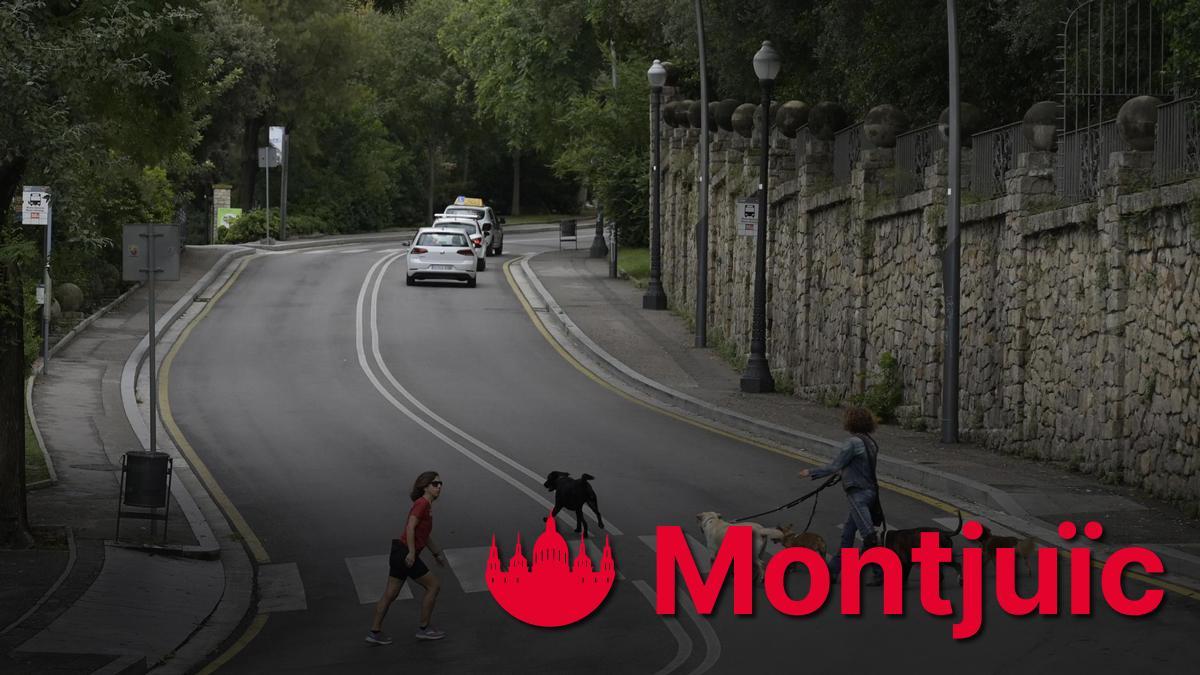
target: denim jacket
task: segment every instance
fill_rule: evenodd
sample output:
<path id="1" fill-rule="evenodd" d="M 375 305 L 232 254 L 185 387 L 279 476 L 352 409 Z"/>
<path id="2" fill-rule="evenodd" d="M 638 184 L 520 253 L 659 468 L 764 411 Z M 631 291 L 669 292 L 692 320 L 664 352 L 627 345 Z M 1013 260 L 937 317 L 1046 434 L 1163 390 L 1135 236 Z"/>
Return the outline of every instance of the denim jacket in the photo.
<path id="1" fill-rule="evenodd" d="M 821 478 L 840 472 L 842 484 L 846 490 L 855 489 L 863 489 L 878 490 L 875 473 L 871 467 L 871 461 L 865 443 L 858 436 L 851 436 L 842 445 L 839 454 L 831 464 L 810 471 L 810 477 Z"/>

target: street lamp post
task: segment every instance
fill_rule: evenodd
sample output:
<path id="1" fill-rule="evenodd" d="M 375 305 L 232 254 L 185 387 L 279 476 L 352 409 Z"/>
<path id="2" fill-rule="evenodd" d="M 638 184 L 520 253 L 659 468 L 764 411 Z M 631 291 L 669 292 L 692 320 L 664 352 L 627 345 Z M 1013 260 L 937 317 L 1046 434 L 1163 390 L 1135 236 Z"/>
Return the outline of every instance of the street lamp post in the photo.
<path id="1" fill-rule="evenodd" d="M 660 114 L 662 89 L 666 82 L 668 72 L 656 58 L 647 73 L 652 92 L 652 162 L 651 189 L 652 227 L 650 235 L 650 254 L 651 259 L 650 278 L 646 293 L 643 297 L 643 309 L 663 310 L 667 308 L 667 299 L 661 284 L 661 233 L 660 210 Z"/>
<path id="2" fill-rule="evenodd" d="M 753 306 L 753 320 L 750 355 L 740 381 L 741 391 L 749 393 L 762 393 L 773 392 L 775 387 L 766 356 L 766 257 L 767 233 L 768 170 L 770 139 L 770 100 L 774 81 L 781 67 L 779 56 L 769 41 L 764 41 L 753 59 L 753 65 L 762 89 L 762 121 L 760 173 L 760 183 L 758 187 L 758 222 L 756 230 L 756 253 Z"/>

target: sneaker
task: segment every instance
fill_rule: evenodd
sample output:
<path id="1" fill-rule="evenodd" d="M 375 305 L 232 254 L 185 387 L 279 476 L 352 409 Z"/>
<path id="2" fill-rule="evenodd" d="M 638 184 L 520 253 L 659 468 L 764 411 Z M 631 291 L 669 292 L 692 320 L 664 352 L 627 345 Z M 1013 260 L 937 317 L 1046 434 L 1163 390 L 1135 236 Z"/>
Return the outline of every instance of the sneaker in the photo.
<path id="1" fill-rule="evenodd" d="M 419 628 L 415 635 L 416 639 L 421 640 L 439 640 L 447 636 L 444 631 L 436 630 L 429 626 L 423 628 Z"/>
<path id="2" fill-rule="evenodd" d="M 366 636 L 365 641 L 370 644 L 383 645 L 389 645 L 393 642 L 392 638 L 381 631 L 369 631 Z"/>

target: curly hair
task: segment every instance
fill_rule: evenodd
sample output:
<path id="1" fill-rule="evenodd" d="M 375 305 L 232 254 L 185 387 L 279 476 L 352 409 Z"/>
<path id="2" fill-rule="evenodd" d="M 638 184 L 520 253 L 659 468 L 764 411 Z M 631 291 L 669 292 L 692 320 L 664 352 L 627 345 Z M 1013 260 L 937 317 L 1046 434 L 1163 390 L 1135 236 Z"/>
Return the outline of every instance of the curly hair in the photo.
<path id="1" fill-rule="evenodd" d="M 845 410 L 843 421 L 843 428 L 847 431 L 853 433 L 872 433 L 876 428 L 876 423 L 873 414 L 867 409 L 860 407 L 850 407 Z"/>
<path id="2" fill-rule="evenodd" d="M 414 482 L 412 490 L 410 494 L 411 500 L 415 501 L 424 495 L 425 489 L 440 475 L 434 471 L 425 471 L 418 476 Z"/>

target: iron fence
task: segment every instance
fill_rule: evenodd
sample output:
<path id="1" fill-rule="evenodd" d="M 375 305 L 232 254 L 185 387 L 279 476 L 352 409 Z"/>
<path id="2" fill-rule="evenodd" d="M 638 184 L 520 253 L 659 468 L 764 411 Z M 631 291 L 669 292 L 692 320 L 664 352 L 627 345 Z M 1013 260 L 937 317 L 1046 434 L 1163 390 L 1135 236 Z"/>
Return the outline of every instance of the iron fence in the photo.
<path id="1" fill-rule="evenodd" d="M 1005 176 L 1008 171 L 1016 167 L 1018 157 L 1020 153 L 1029 151 L 1029 146 L 1022 131 L 1022 122 L 1017 122 L 972 135 L 973 150 L 971 161 L 969 190 L 977 196 L 988 199 L 1006 193 Z"/>
<path id="2" fill-rule="evenodd" d="M 1154 154 L 1154 179 L 1157 184 L 1172 182 L 1200 174 L 1200 98 L 1192 97 L 1171 102 L 1158 106 L 1158 113 Z"/>
<path id="3" fill-rule="evenodd" d="M 837 132 L 834 137 L 833 154 L 833 174 L 835 183 L 840 185 L 848 182 L 852 168 L 859 159 L 862 137 L 862 123 L 858 122 Z"/>
<path id="4" fill-rule="evenodd" d="M 940 133 L 937 123 L 907 132 L 896 137 L 894 190 L 897 197 L 905 196 L 923 189 L 925 170 L 934 163 L 936 151 L 947 148 L 946 138 Z"/>
<path id="5" fill-rule="evenodd" d="M 1107 167 L 1109 154 L 1120 149 L 1121 143 L 1115 119 L 1086 127 L 1061 135 L 1058 146 L 1056 172 L 1056 187 L 1059 194 L 1066 202 L 1071 203 L 1092 199 L 1096 197 L 1102 184 L 1102 176 Z"/>

